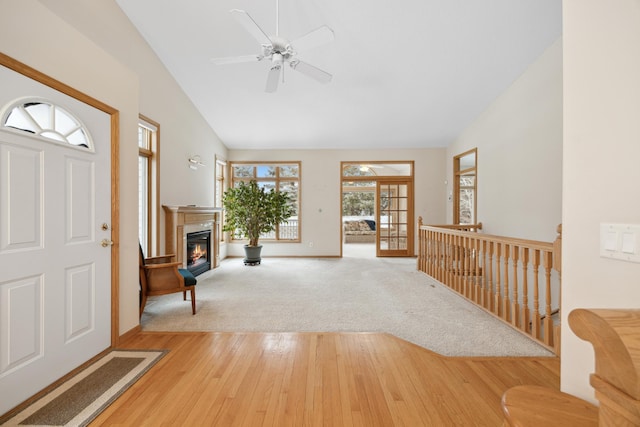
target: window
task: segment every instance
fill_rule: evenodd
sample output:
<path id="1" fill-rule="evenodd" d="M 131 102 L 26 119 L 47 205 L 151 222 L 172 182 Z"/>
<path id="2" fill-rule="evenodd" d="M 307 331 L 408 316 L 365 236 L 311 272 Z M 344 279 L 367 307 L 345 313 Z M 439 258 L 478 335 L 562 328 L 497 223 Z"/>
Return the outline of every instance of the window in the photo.
<path id="1" fill-rule="evenodd" d="M 255 180 L 259 186 L 264 188 L 268 191 L 272 189 L 276 191 L 284 192 L 288 193 L 292 202 L 294 212 L 287 222 L 278 225 L 275 231 L 261 236 L 261 239 L 294 242 L 300 242 L 300 220 L 299 216 L 300 208 L 299 204 L 301 191 L 300 186 L 300 162 L 249 163 L 239 162 L 231 163 L 232 186 L 237 186 L 239 182 Z"/>
<path id="2" fill-rule="evenodd" d="M 145 254 L 156 254 L 158 239 L 157 235 L 159 182 L 158 178 L 159 140 L 159 124 L 141 116 L 139 121 L 138 132 L 139 160 L 138 158 L 139 172 L 138 190 L 139 206 L 139 240 Z"/>
<path id="3" fill-rule="evenodd" d="M 227 163 L 224 161 L 216 158 L 216 168 L 215 175 L 216 173 L 215 194 L 215 207 L 222 207 L 223 203 L 223 195 L 226 188 L 225 186 L 226 170 Z M 224 241 L 224 237 L 225 235 L 222 231 L 222 227 L 224 223 L 224 211 L 223 211 L 217 225 L 218 229 L 217 235 L 220 236 L 220 241 Z"/>
<path id="4" fill-rule="evenodd" d="M 370 165 L 364 165 L 348 164 L 343 166 L 343 176 L 371 176 L 375 175 Z"/>
<path id="5" fill-rule="evenodd" d="M 472 224 L 476 223 L 476 208 L 477 202 L 476 198 L 477 190 L 477 180 L 476 176 L 477 160 L 477 149 L 473 149 L 454 157 L 454 193 L 455 201 L 453 222 L 456 224 Z"/>
<path id="6" fill-rule="evenodd" d="M 7 108 L 1 123 L 5 127 L 15 129 L 39 136 L 57 142 L 93 151 L 93 145 L 88 131 L 82 123 L 70 113 L 61 107 L 48 101 L 37 98 L 21 99 Z"/>

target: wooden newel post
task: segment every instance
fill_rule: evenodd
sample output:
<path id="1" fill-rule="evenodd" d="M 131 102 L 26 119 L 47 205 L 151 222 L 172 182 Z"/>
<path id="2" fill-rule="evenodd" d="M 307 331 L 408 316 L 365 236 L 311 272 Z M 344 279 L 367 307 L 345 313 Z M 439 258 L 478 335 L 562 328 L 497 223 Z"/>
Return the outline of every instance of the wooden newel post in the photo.
<path id="1" fill-rule="evenodd" d="M 600 404 L 598 407 L 569 394 L 553 389 L 536 386 L 520 385 L 505 391 L 502 400 L 502 407 L 506 426 L 545 426 L 550 425 L 575 426 L 628 427 L 640 425 L 640 309 L 576 309 L 569 314 L 568 321 L 571 328 L 578 337 L 591 343 L 595 353 L 595 372 L 590 375 L 590 384 L 595 388 L 595 395 Z"/>
<path id="2" fill-rule="evenodd" d="M 562 248 L 562 224 L 559 224 L 556 229 L 557 233 L 557 237 L 553 243 L 553 266 L 560 274 L 561 272 Z"/>
<path id="3" fill-rule="evenodd" d="M 569 314 L 568 320 L 571 328 L 578 337 L 589 342 L 593 345 L 595 356 L 595 372 L 590 375 L 590 384 L 594 387 L 596 399 L 600 401 L 599 412 L 599 426 L 640 426 L 640 309 L 576 309 Z"/>

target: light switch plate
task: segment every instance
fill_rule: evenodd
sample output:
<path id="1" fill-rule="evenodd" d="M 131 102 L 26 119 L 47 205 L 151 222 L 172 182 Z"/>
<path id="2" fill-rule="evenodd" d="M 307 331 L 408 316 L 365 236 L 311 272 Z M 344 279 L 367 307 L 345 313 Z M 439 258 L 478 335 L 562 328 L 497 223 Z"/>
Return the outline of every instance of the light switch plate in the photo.
<path id="1" fill-rule="evenodd" d="M 624 224 L 600 223 L 600 253 L 601 257 L 626 261 L 640 263 L 640 225 L 634 224 Z"/>

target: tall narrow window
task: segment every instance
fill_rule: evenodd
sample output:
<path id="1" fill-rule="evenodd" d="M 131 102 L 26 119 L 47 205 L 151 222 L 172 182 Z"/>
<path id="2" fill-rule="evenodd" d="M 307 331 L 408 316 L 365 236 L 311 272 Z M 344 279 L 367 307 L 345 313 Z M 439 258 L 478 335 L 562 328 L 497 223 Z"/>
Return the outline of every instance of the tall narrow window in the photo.
<path id="1" fill-rule="evenodd" d="M 223 195 L 226 188 L 225 186 L 226 170 L 227 163 L 220 159 L 216 159 L 216 165 L 215 202 L 215 207 L 222 207 L 223 203 Z M 220 241 L 224 241 L 224 234 L 222 231 L 222 227 L 224 223 L 224 211 L 223 211 L 217 225 L 218 227 L 218 236 L 220 236 Z"/>
<path id="2" fill-rule="evenodd" d="M 158 198 L 159 182 L 158 178 L 159 140 L 159 124 L 141 116 L 139 121 L 138 132 L 139 160 L 138 158 L 139 172 L 138 179 L 139 217 L 139 240 L 145 254 L 151 255 L 156 253 L 158 238 L 157 232 L 158 214 Z"/>
<path id="3" fill-rule="evenodd" d="M 248 182 L 254 179 L 260 187 L 264 188 L 268 191 L 272 189 L 281 192 L 285 192 L 289 194 L 292 205 L 294 211 L 291 217 L 285 222 L 276 226 L 276 230 L 270 233 L 260 236 L 261 239 L 268 240 L 274 240 L 290 242 L 300 242 L 300 229 L 299 204 L 301 191 L 300 186 L 300 162 L 291 162 L 253 163 L 237 162 L 231 164 L 232 180 L 232 185 L 236 186 L 241 182 Z"/>
<path id="4" fill-rule="evenodd" d="M 473 149 L 454 157 L 454 195 L 455 199 L 454 210 L 454 217 L 453 222 L 456 224 L 472 224 L 476 223 L 477 189 L 477 149 Z"/>

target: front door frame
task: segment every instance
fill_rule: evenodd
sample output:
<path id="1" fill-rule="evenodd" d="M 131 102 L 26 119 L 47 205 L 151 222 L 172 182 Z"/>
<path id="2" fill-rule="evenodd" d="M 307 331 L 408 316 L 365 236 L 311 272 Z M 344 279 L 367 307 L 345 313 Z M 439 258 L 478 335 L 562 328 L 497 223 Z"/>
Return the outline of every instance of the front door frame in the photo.
<path id="1" fill-rule="evenodd" d="M 119 178 L 119 111 L 112 107 L 35 69 L 0 52 L 0 65 L 4 66 L 31 79 L 47 86 L 110 115 L 111 132 L 111 238 L 113 242 L 111 249 L 111 347 L 115 347 L 119 340 Z"/>

